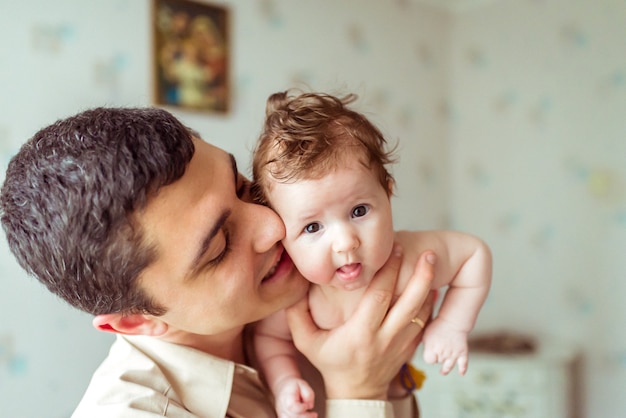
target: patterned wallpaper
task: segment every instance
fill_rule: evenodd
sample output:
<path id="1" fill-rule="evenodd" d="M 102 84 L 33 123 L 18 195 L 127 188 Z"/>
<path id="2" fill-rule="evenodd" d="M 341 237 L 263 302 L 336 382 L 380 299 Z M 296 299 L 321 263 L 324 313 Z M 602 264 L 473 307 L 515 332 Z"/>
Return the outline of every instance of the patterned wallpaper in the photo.
<path id="1" fill-rule="evenodd" d="M 626 177 L 626 3 L 622 0 L 524 0 L 480 1 L 455 13 L 416 1 L 347 0 L 343 1 L 233 0 L 216 2 L 231 7 L 233 109 L 227 116 L 173 111 L 208 140 L 233 152 L 244 168 L 262 120 L 265 100 L 270 93 L 292 87 L 359 94 L 358 107 L 378 124 L 391 141 L 399 141 L 401 159 L 393 171 L 399 183 L 393 211 L 398 228 L 437 228 L 449 226 L 481 235 L 493 248 L 495 258 L 494 285 L 476 331 L 508 330 L 561 339 L 582 352 L 585 359 L 583 417 L 623 417 L 626 409 L 621 391 L 626 385 L 625 285 L 626 211 L 625 181 Z M 0 2 L 0 102 L 0 162 L 3 167 L 21 143 L 39 128 L 61 117 L 95 105 L 149 105 L 151 100 L 151 38 L 149 0 L 76 0 Z M 1 241 L 0 246 L 0 315 L 0 402 L 7 417 L 68 417 L 94 370 L 107 352 L 111 337 L 91 329 L 90 318 L 67 307 L 22 273 Z"/>
<path id="2" fill-rule="evenodd" d="M 495 283 L 480 325 L 485 329 L 506 327 L 542 338 L 555 337 L 579 350 L 584 357 L 583 378 L 585 417 L 618 417 L 626 414 L 626 403 L 620 393 L 626 382 L 626 308 L 623 302 L 626 292 L 626 264 L 623 255 L 626 245 L 626 183 L 626 3 L 622 1 L 575 1 L 504 1 L 460 14 L 451 27 L 451 59 L 450 100 L 455 116 L 450 125 L 452 185 L 451 203 L 453 227 L 474 229 L 494 247 Z"/>

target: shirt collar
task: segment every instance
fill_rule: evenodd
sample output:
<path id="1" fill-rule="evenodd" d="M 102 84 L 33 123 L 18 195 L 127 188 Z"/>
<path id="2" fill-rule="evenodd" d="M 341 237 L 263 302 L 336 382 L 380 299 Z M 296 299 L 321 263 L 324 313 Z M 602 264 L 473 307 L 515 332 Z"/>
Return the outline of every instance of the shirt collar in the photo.
<path id="1" fill-rule="evenodd" d="M 233 362 L 219 358 L 193 348 L 173 343 L 166 342 L 154 337 L 140 336 L 119 336 L 133 346 L 151 358 L 161 370 L 171 386 L 171 390 L 175 392 L 181 400 L 183 405 L 193 413 L 202 416 L 226 416 L 233 386 L 233 381 L 236 367 L 245 369 L 256 374 L 254 370 L 242 365 L 237 365 Z"/>

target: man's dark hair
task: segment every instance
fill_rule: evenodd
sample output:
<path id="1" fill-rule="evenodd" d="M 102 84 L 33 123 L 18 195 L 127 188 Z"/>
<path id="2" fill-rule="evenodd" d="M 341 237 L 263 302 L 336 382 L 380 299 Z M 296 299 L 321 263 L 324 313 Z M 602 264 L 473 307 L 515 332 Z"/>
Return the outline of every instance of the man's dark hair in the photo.
<path id="1" fill-rule="evenodd" d="M 37 132 L 10 161 L 0 195 L 1 220 L 10 248 L 23 268 L 40 281 L 51 291 L 75 307 L 95 315 L 107 313 L 144 313 L 159 315 L 165 313 L 165 308 L 156 304 L 139 289 L 137 280 L 140 274 L 155 258 L 156 250 L 145 239 L 135 215 L 162 186 L 172 183 L 182 176 L 194 152 L 191 131 L 166 110 L 152 108 L 96 108 L 59 121 Z"/>

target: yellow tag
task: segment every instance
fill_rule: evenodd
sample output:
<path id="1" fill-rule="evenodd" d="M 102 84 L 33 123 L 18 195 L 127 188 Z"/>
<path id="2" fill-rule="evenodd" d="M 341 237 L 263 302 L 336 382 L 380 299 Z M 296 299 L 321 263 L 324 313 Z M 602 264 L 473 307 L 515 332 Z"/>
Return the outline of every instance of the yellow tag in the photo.
<path id="1" fill-rule="evenodd" d="M 426 379 L 426 374 L 421 370 L 415 368 L 411 364 L 407 363 L 403 367 L 400 374 L 401 384 L 402 382 L 403 387 L 409 391 L 416 390 L 420 389 L 423 385 L 423 383 Z"/>

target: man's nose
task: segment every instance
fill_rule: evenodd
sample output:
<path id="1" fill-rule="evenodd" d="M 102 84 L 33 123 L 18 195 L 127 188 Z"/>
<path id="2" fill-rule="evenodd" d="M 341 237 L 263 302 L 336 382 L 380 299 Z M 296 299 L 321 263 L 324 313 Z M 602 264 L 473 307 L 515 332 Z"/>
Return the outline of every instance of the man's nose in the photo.
<path id="1" fill-rule="evenodd" d="M 245 218 L 242 223 L 246 232 L 250 237 L 254 251 L 258 253 L 263 253 L 272 249 L 280 241 L 285 238 L 285 229 L 284 224 L 278 215 L 271 209 L 265 206 L 249 203 L 243 203 L 242 206 L 246 210 L 242 210 L 241 216 Z"/>

